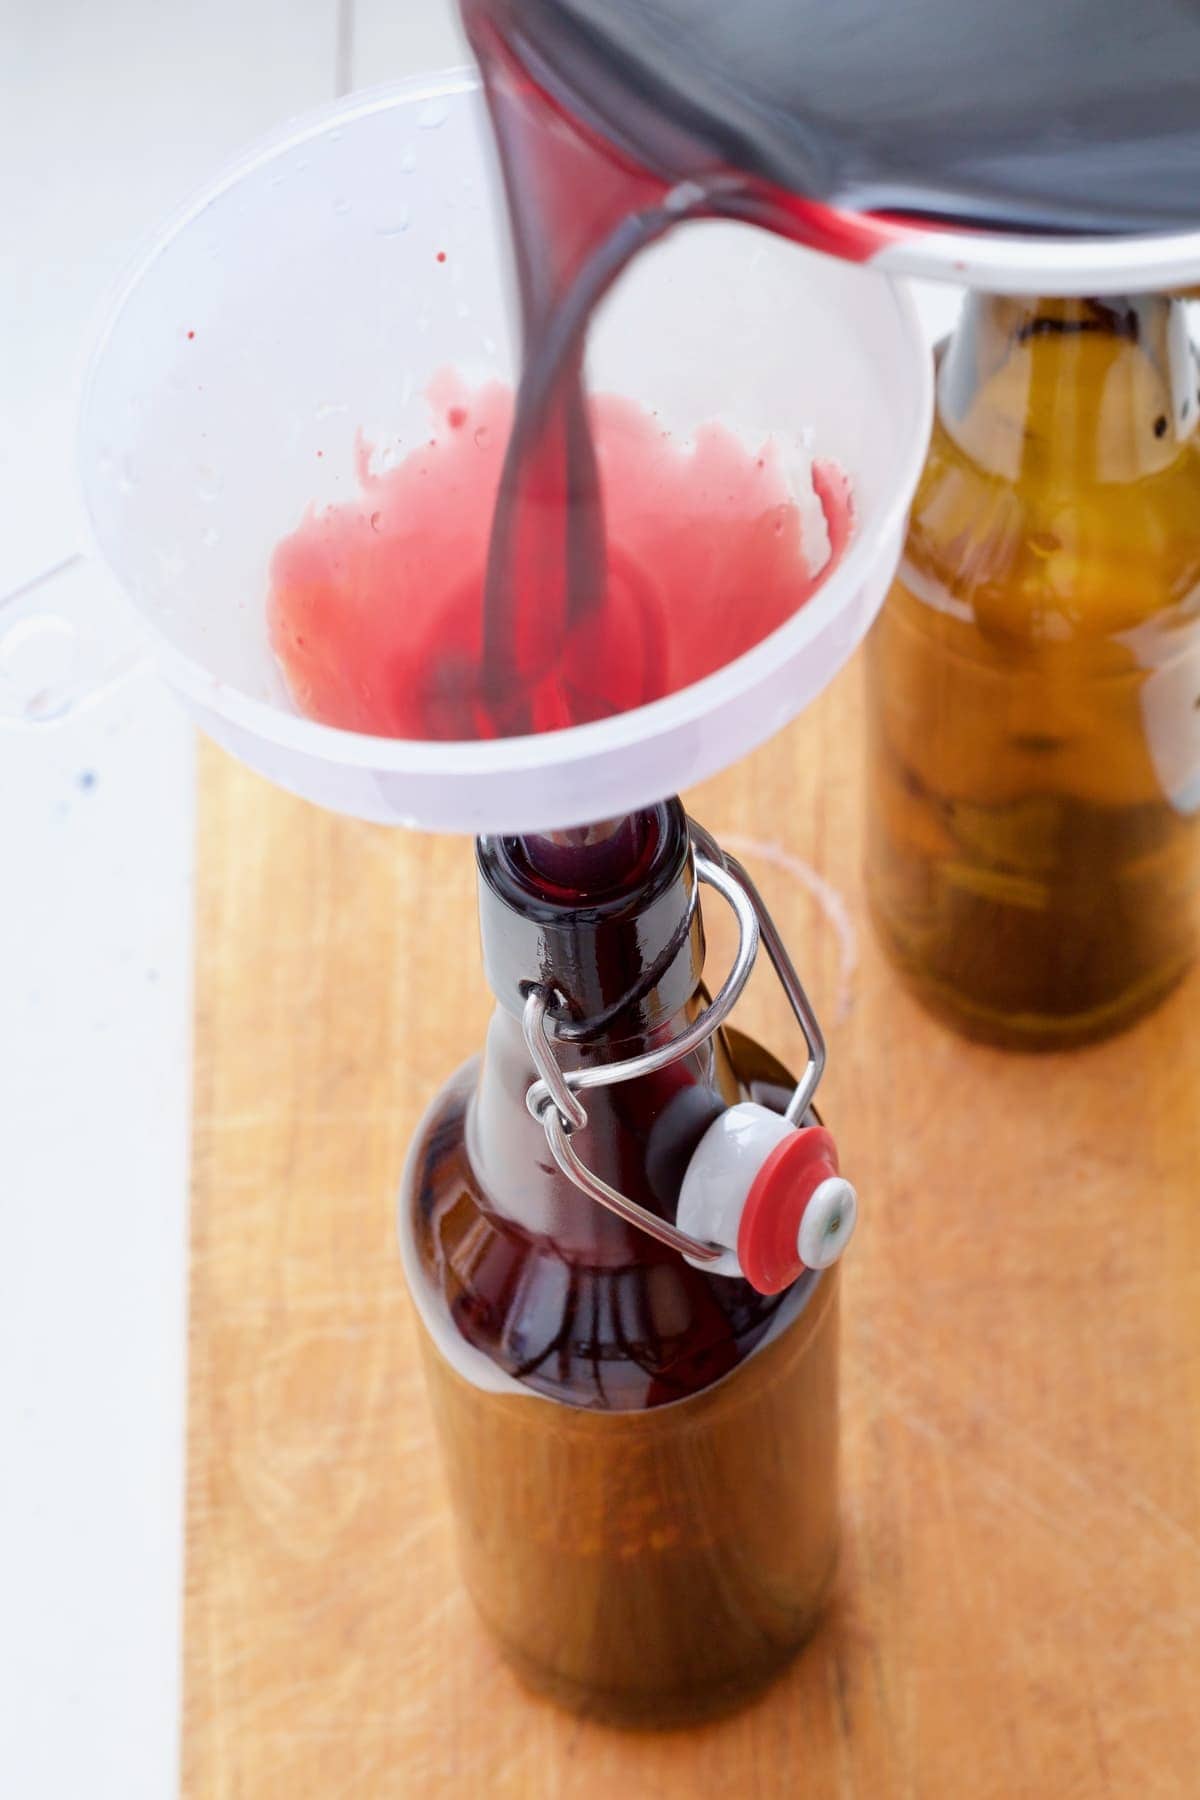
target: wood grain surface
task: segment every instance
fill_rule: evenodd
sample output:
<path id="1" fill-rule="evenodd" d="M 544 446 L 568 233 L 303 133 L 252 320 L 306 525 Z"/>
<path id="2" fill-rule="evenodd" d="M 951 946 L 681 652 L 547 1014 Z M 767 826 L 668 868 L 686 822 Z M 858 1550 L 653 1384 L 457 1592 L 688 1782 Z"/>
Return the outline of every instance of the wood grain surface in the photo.
<path id="1" fill-rule="evenodd" d="M 689 801 L 758 871 L 830 1031 L 825 1107 L 863 1199 L 863 1220 L 844 1272 L 844 1550 L 837 1597 L 819 1636 L 789 1674 L 751 1711 L 699 1731 L 630 1736 L 568 1717 L 525 1695 L 480 1634 L 455 1578 L 450 1524 L 394 1242 L 394 1196 L 407 1140 L 432 1091 L 478 1044 L 489 1006 L 477 960 L 471 847 L 340 821 L 270 789 L 209 748 L 202 758 L 192 1274 L 184 1783 L 188 1800 L 290 1800 L 404 1796 L 721 1796 L 1000 1797 L 1200 1795 L 1200 987 L 1194 979 L 1124 1039 L 1070 1056 L 1025 1059 L 966 1045 L 921 1014 L 882 962 L 865 924 L 860 877 L 859 674 L 852 668 L 797 726 Z M 748 1029 L 790 1054 L 786 1006 L 764 975 L 743 1002 Z"/>

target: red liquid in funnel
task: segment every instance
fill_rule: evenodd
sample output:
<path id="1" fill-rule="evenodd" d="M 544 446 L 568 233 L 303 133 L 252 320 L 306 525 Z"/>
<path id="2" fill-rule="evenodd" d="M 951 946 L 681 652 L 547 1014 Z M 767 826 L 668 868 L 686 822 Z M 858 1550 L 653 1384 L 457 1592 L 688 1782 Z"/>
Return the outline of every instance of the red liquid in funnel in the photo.
<path id="1" fill-rule="evenodd" d="M 483 603 L 491 524 L 512 415 L 512 396 L 498 384 L 470 392 L 446 376 L 434 384 L 435 424 L 429 440 L 394 468 L 373 475 L 365 446 L 360 457 L 360 498 L 314 512 L 275 552 L 271 570 L 271 638 L 297 705 L 311 718 L 357 732 L 410 738 L 459 739 L 503 735 L 507 718 L 537 732 L 584 723 L 660 698 L 713 672 L 756 644 L 803 605 L 846 544 L 851 516 L 846 484 L 835 468 L 815 463 L 811 480 L 820 505 L 801 510 L 775 444 L 750 449 L 720 424 L 704 426 L 689 446 L 676 442 L 651 415 L 619 397 L 597 396 L 590 407 L 607 539 L 604 604 L 567 627 L 520 608 L 508 693 L 485 677 Z M 550 488 L 536 501 L 537 522 L 550 534 L 563 503 Z"/>

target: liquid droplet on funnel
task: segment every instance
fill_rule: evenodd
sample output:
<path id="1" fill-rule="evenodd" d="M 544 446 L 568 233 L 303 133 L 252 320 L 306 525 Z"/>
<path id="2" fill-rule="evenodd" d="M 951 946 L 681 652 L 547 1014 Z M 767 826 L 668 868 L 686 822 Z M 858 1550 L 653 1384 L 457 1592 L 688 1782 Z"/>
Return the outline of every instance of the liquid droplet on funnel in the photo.
<path id="1" fill-rule="evenodd" d="M 403 152 L 399 160 L 399 168 L 402 173 L 410 174 L 416 171 L 417 165 L 417 157 L 415 149 L 410 147 Z"/>
<path id="2" fill-rule="evenodd" d="M 219 540 L 219 532 L 216 526 L 209 524 L 203 531 L 201 535 L 201 543 L 204 548 L 211 549 L 215 547 Z"/>
<path id="3" fill-rule="evenodd" d="M 406 205 L 396 210 L 391 224 L 378 228 L 378 235 L 385 239 L 399 237 L 408 231 L 411 221 L 411 209 Z"/>
<path id="4" fill-rule="evenodd" d="M 425 130 L 437 129 L 444 124 L 448 116 L 448 108 L 443 100 L 431 98 L 420 109 L 417 116 L 418 127 Z"/>
<path id="5" fill-rule="evenodd" d="M 125 494 L 132 493 L 138 485 L 139 475 L 137 467 L 132 456 L 127 454 L 121 458 L 118 474 L 118 486 L 120 491 Z"/>
<path id="6" fill-rule="evenodd" d="M 208 465 L 201 465 L 197 470 L 197 491 L 204 500 L 216 500 L 223 491 L 223 479 L 219 472 Z"/>
<path id="7" fill-rule="evenodd" d="M 339 215 L 347 215 L 352 209 L 352 203 L 347 197 L 338 197 L 334 202 L 333 211 Z"/>
<path id="8" fill-rule="evenodd" d="M 377 533 L 381 531 L 382 527 L 382 515 L 380 511 L 376 510 L 371 513 L 370 518 L 370 523 L 371 529 Z"/>

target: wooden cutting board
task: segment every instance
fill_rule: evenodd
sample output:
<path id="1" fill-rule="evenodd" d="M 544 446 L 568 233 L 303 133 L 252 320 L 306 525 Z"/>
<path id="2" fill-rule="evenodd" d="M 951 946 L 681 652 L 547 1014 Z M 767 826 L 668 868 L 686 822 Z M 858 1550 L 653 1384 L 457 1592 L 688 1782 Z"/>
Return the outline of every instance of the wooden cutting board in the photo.
<path id="1" fill-rule="evenodd" d="M 202 757 L 199 852 L 184 1778 L 188 1800 L 292 1800 L 404 1796 L 724 1796 L 996 1797 L 1195 1796 L 1200 1792 L 1200 985 L 1194 980 L 1124 1039 L 1068 1057 L 1023 1058 L 964 1045 L 902 994 L 866 931 L 859 871 L 859 675 L 851 669 L 807 717 L 756 756 L 689 798 L 696 813 L 755 867 L 829 1028 L 831 1061 L 823 1100 L 865 1204 L 844 1287 L 844 1554 L 838 1596 L 812 1648 L 755 1708 L 689 1734 L 627 1735 L 568 1717 L 525 1695 L 480 1634 L 455 1576 L 449 1520 L 394 1243 L 394 1198 L 408 1136 L 435 1087 L 478 1044 L 489 1006 L 478 965 L 470 845 L 353 825 L 277 793 L 209 748 Z M 744 1002 L 748 1027 L 781 1051 L 792 1045 L 784 1002 L 763 978 Z"/>

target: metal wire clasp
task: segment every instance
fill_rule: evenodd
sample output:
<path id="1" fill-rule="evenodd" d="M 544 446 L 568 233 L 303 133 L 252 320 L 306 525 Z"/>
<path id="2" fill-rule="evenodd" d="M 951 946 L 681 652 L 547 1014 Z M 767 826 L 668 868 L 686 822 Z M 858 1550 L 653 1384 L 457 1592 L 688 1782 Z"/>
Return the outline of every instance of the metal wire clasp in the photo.
<path id="1" fill-rule="evenodd" d="M 552 991 L 539 985 L 529 990 L 523 1013 L 523 1037 L 538 1077 L 525 1094 L 528 1110 L 544 1127 L 549 1147 L 559 1169 L 582 1192 L 665 1245 L 700 1262 L 717 1262 L 727 1247 L 693 1238 L 607 1184 L 582 1161 L 570 1139 L 587 1125 L 587 1112 L 578 1095 L 591 1088 L 609 1086 L 656 1072 L 701 1048 L 727 1019 L 752 973 L 761 940 L 802 1030 L 808 1050 L 808 1062 L 784 1113 L 787 1119 L 798 1126 L 808 1112 L 825 1067 L 826 1049 L 822 1030 L 780 934 L 754 882 L 737 859 L 724 853 L 709 833 L 689 819 L 696 878 L 720 893 L 733 910 L 738 926 L 738 945 L 729 974 L 707 1007 L 675 1038 L 640 1055 L 615 1062 L 565 1070 L 557 1062 L 546 1026 Z"/>

